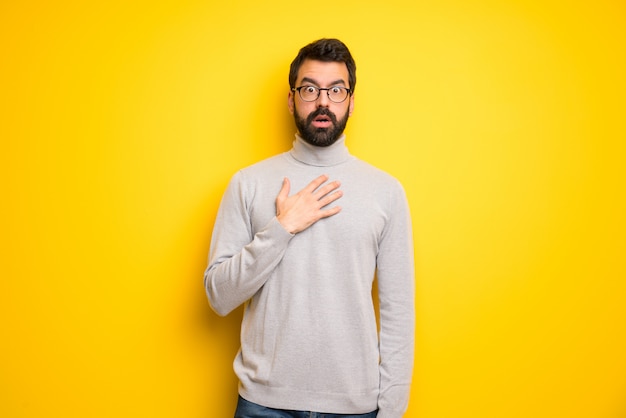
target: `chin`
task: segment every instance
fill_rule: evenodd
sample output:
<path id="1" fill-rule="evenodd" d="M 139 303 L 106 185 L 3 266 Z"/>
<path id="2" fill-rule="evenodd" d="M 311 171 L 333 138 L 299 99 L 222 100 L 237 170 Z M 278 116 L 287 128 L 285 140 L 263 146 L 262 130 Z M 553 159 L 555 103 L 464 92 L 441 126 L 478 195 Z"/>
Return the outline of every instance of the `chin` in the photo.
<path id="1" fill-rule="evenodd" d="M 306 142 L 312 145 L 320 147 L 327 147 L 335 143 L 340 137 L 342 133 L 336 134 L 330 132 L 326 129 L 319 129 L 315 131 L 317 132 L 300 133 L 300 135 L 304 140 Z"/>

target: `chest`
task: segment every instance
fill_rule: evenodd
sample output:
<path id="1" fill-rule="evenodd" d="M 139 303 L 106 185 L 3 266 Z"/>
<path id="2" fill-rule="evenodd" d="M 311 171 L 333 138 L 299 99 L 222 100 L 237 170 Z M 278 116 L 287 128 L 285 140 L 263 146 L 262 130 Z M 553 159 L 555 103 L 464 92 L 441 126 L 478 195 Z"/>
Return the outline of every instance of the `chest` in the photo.
<path id="1" fill-rule="evenodd" d="M 360 251 L 364 249 L 376 250 L 387 221 L 391 215 L 388 203 L 381 192 L 376 186 L 365 179 L 340 179 L 343 196 L 328 206 L 340 206 L 341 210 L 338 214 L 320 220 L 298 235 L 296 242 L 306 240 L 312 245 L 320 245 L 331 246 L 343 251 L 350 248 Z M 279 193 L 283 178 L 277 178 L 273 181 L 263 183 L 267 186 L 257 187 L 246 203 L 252 235 L 256 234 L 260 230 L 276 215 L 276 197 Z M 303 189 L 315 175 L 310 175 L 301 180 L 297 178 L 292 179 L 290 196 Z"/>

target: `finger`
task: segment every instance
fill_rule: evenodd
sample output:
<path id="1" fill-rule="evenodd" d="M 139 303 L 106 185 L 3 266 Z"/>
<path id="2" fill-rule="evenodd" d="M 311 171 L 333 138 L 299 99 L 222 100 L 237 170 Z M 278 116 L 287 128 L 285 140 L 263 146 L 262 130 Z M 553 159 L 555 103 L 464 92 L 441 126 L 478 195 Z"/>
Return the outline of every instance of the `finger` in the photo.
<path id="1" fill-rule="evenodd" d="M 334 206 L 334 207 L 321 211 L 320 212 L 320 219 L 322 218 L 326 218 L 334 215 L 340 212 L 342 208 L 339 206 Z"/>
<path id="2" fill-rule="evenodd" d="M 320 206 L 321 207 L 323 207 L 337 200 L 343 196 L 343 192 L 341 191 L 336 191 L 336 192 L 325 195 L 324 197 L 319 200 Z"/>
<path id="3" fill-rule="evenodd" d="M 306 186 L 304 190 L 311 193 L 314 191 L 321 185 L 328 180 L 328 176 L 324 174 L 325 175 L 321 175 L 312 181 Z"/>
<path id="4" fill-rule="evenodd" d="M 320 189 L 315 192 L 315 196 L 319 199 L 318 200 L 326 195 L 339 188 L 341 184 L 339 181 L 333 181 L 319 188 Z"/>

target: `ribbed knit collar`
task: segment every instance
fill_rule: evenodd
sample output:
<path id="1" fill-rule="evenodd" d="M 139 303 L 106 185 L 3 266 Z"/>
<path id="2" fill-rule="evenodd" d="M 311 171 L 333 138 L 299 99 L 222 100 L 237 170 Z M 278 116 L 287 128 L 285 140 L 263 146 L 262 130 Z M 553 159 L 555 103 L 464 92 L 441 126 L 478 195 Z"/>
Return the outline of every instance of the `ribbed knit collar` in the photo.
<path id="1" fill-rule="evenodd" d="M 314 146 L 306 142 L 296 133 L 296 138 L 293 143 L 293 147 L 289 152 L 292 157 L 301 162 L 308 165 L 324 167 L 337 165 L 346 161 L 351 158 L 351 156 L 345 143 L 345 136 L 343 133 L 336 142 L 327 147 L 322 147 Z"/>

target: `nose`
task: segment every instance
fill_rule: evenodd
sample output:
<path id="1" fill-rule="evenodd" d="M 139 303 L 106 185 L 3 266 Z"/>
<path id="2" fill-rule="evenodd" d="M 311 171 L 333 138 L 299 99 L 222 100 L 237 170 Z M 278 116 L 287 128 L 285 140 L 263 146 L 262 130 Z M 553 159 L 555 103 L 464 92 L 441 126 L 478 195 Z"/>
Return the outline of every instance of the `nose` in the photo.
<path id="1" fill-rule="evenodd" d="M 319 95 L 316 101 L 318 107 L 329 107 L 330 100 L 328 96 L 328 92 L 327 90 L 323 90 L 319 92 Z"/>

